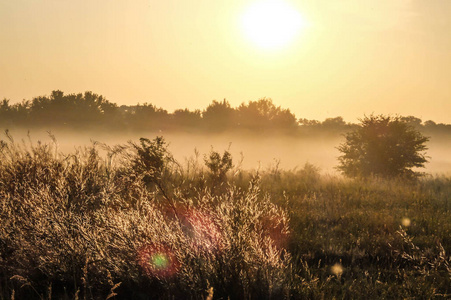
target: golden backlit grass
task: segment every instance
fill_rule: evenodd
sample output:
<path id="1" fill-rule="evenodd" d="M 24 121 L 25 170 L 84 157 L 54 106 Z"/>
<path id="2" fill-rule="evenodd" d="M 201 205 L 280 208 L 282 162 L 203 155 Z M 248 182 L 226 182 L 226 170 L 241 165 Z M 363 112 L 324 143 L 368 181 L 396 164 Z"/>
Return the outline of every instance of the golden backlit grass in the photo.
<path id="1" fill-rule="evenodd" d="M 446 177 L 427 177 L 415 182 L 382 179 L 352 180 L 320 174 L 314 166 L 308 164 L 299 170 L 284 171 L 277 168 L 257 171 L 244 171 L 227 163 L 228 155 L 205 156 L 205 166 L 199 157 L 188 160 L 184 166 L 177 163 L 166 150 L 164 143 L 153 141 L 117 146 L 94 145 L 71 154 L 59 154 L 54 144 L 15 143 L 12 139 L 2 143 L 0 165 L 0 295 L 3 299 L 41 298 L 96 299 L 117 297 L 122 299 L 179 298 L 209 299 L 222 298 L 240 299 L 297 298 L 434 298 L 447 297 L 450 293 L 451 216 L 450 211 L 451 179 Z M 217 159 L 218 165 L 212 167 L 212 157 Z"/>

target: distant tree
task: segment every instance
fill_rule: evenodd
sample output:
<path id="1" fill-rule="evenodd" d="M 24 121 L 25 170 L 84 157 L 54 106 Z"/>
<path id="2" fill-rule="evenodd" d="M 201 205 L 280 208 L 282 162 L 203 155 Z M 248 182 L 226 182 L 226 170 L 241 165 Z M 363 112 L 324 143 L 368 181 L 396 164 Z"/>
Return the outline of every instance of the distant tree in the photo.
<path id="1" fill-rule="evenodd" d="M 241 127 L 253 129 L 261 129 L 265 130 L 269 129 L 280 130 L 284 130 L 295 129 L 297 125 L 296 118 L 290 111 L 289 109 L 282 109 L 279 105 L 278 107 L 274 105 L 271 99 L 267 98 L 264 98 L 257 101 L 251 101 L 247 104 L 243 103 L 238 108 L 238 122 Z"/>
<path id="2" fill-rule="evenodd" d="M 0 103 L 0 125 L 9 125 L 11 121 L 11 107 L 9 104 L 9 100 L 7 99 L 3 99 Z"/>
<path id="3" fill-rule="evenodd" d="M 29 115 L 31 103 L 30 101 L 24 100 L 22 102 L 11 105 L 9 104 L 9 100 L 5 99 L 0 103 L 0 125 L 5 126 L 8 128 L 13 128 L 11 127 L 18 126 L 29 125 Z"/>
<path id="4" fill-rule="evenodd" d="M 447 135 L 451 134 L 451 124 L 437 123 L 431 120 L 429 120 L 424 122 L 423 128 L 422 128 L 424 132 L 430 133 L 435 135 L 438 134 L 442 135 L 443 134 Z"/>
<path id="5" fill-rule="evenodd" d="M 208 106 L 202 114 L 203 120 L 208 129 L 213 130 L 220 131 L 235 126 L 235 121 L 236 111 L 231 107 L 229 102 L 224 99 L 221 103 L 215 100 Z"/>
<path id="6" fill-rule="evenodd" d="M 345 135 L 346 141 L 337 147 L 342 154 L 339 158 L 339 164 L 338 169 L 348 176 L 353 177 L 365 177 L 373 175 L 388 177 L 403 176 L 412 178 L 421 174 L 413 171 L 412 168 L 417 167 L 423 167 L 427 160 L 424 152 L 427 148 L 424 144 L 430 139 L 424 136 L 411 125 L 405 122 L 402 118 L 379 115 L 377 116 L 371 115 L 360 120 L 361 122 L 357 128 Z"/>
<path id="7" fill-rule="evenodd" d="M 300 118 L 298 121 L 299 125 L 304 126 L 317 126 L 322 123 L 317 120 L 312 120 L 304 118 Z"/>
<path id="8" fill-rule="evenodd" d="M 172 116 L 173 122 L 174 127 L 178 129 L 183 129 L 192 128 L 200 125 L 201 121 L 201 114 L 200 110 L 191 111 L 187 109 L 178 109 L 173 112 Z"/>
<path id="9" fill-rule="evenodd" d="M 71 94 L 65 95 L 62 91 L 56 90 L 49 96 L 41 96 L 33 99 L 29 107 L 29 116 L 34 125 L 46 126 L 69 126 L 72 128 L 89 127 L 93 126 L 104 125 L 116 117 L 117 108 L 116 104 L 110 102 L 102 96 L 88 91 L 83 94 Z M 111 124 L 118 124 L 117 120 Z"/>
<path id="10" fill-rule="evenodd" d="M 339 129 L 344 127 L 347 125 L 343 118 L 340 116 L 338 117 L 331 118 L 327 118 L 321 123 L 322 127 L 324 127 L 328 129 Z"/>
<path id="11" fill-rule="evenodd" d="M 152 104 L 144 103 L 143 105 L 139 104 L 135 106 L 131 109 L 131 113 L 127 114 L 127 120 L 131 127 L 135 129 L 141 130 L 145 129 L 158 130 L 163 130 L 167 128 L 169 124 L 169 115 L 167 111 L 161 108 L 158 108 Z"/>
<path id="12" fill-rule="evenodd" d="M 3 99 L 0 103 L 0 111 L 2 112 L 6 112 L 10 110 L 9 100 L 5 98 L 6 99 Z"/>
<path id="13" fill-rule="evenodd" d="M 428 120 L 424 122 L 424 126 L 427 127 L 433 127 L 437 126 L 437 123 L 431 120 Z"/>
<path id="14" fill-rule="evenodd" d="M 406 117 L 400 117 L 400 120 L 416 128 L 420 128 L 422 124 L 422 120 L 419 118 L 412 116 L 408 116 Z"/>
<path id="15" fill-rule="evenodd" d="M 29 102 L 24 101 L 24 102 L 12 105 L 10 103 L 10 99 L 3 99 L 0 103 L 0 126 L 5 126 L 5 128 L 10 128 L 16 125 L 22 125 L 23 122 L 26 121 L 28 113 Z"/>

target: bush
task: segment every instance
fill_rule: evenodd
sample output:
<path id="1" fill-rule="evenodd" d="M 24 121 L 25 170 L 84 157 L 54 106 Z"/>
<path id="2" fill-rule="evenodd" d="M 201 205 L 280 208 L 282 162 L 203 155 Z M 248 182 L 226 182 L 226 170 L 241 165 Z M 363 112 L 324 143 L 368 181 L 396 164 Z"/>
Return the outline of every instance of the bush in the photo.
<path id="1" fill-rule="evenodd" d="M 366 177 L 374 175 L 376 176 L 391 177 L 402 176 L 411 178 L 422 174 L 411 169 L 415 168 L 423 167 L 427 160 L 423 151 L 428 148 L 424 145 L 429 139 L 399 117 L 393 117 L 380 115 L 376 116 L 372 115 L 363 119 L 359 127 L 353 131 L 346 134 L 346 140 L 343 144 L 339 145 L 338 150 L 344 154 L 339 159 L 340 164 L 337 168 L 349 177 Z"/>
<path id="2" fill-rule="evenodd" d="M 226 175 L 229 170 L 233 168 L 232 156 L 229 151 L 224 151 L 222 156 L 217 152 L 212 150 L 207 158 L 207 156 L 204 157 L 204 161 L 210 172 L 210 176 L 214 184 L 222 183 L 222 182 L 226 181 Z"/>

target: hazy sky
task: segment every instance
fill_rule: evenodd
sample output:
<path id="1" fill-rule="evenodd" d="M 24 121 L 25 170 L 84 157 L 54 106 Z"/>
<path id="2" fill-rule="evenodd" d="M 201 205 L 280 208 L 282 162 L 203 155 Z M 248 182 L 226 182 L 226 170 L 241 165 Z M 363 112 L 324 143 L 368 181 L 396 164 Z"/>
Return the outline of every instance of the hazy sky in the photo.
<path id="1" fill-rule="evenodd" d="M 301 20 L 301 25 L 288 43 L 275 49 L 268 49 L 253 42 L 245 30 L 243 18 L 253 12 L 261 1 L 233 0 L 27 0 L 0 0 L 0 98 L 8 98 L 13 103 L 36 96 L 49 94 L 57 88 L 67 93 L 77 93 L 89 90 L 105 96 L 108 100 L 120 104 L 152 103 L 171 111 L 177 108 L 203 109 L 214 99 L 221 100 L 225 97 L 234 106 L 264 97 L 272 98 L 276 104 L 292 110 L 298 117 L 322 120 L 327 117 L 343 116 L 346 120 L 353 121 L 364 114 L 377 113 L 409 115 L 451 124 L 451 0 L 310 0 L 271 1 L 290 8 Z M 264 17 L 275 24 L 276 34 L 285 34 L 277 31 L 280 20 L 270 15 Z M 264 29 L 272 32 L 272 25 L 265 24 Z"/>

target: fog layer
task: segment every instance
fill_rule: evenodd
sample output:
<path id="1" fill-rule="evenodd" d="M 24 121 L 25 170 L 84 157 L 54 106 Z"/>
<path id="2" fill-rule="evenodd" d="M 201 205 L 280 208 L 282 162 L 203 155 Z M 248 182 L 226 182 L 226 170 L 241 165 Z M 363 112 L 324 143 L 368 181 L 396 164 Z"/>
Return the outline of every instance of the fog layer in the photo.
<path id="1" fill-rule="evenodd" d="M 138 142 L 141 137 L 152 139 L 158 136 L 163 136 L 167 143 L 170 151 L 179 163 L 184 164 L 187 159 L 197 158 L 199 163 L 203 163 L 204 155 L 213 150 L 221 153 L 226 150 L 230 151 L 233 156 L 234 165 L 240 165 L 245 169 L 264 169 L 277 167 L 281 169 L 290 170 L 303 167 L 306 163 L 310 163 L 319 168 L 322 173 L 337 174 L 335 167 L 338 163 L 337 158 L 340 154 L 336 147 L 345 140 L 340 134 L 321 134 L 302 137 L 275 135 L 236 134 L 232 133 L 220 134 L 168 133 L 160 132 L 132 132 L 126 133 L 82 132 L 55 131 L 51 133 L 56 137 L 59 152 L 66 153 L 73 152 L 77 147 L 90 145 L 94 142 L 104 143 L 111 146 L 118 144 L 124 144 L 129 141 Z M 451 140 L 448 135 L 435 135 L 427 142 L 429 160 L 424 171 L 433 174 L 451 174 L 451 156 L 448 151 L 451 147 Z M 39 141 L 46 143 L 53 143 L 48 132 L 41 130 L 32 130 L 28 132 L 23 130 L 13 130 L 9 132 L 16 142 L 27 144 L 31 142 L 35 144 Z M 6 139 L 4 133 L 0 139 Z"/>

